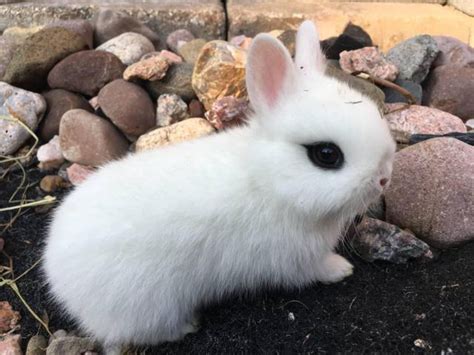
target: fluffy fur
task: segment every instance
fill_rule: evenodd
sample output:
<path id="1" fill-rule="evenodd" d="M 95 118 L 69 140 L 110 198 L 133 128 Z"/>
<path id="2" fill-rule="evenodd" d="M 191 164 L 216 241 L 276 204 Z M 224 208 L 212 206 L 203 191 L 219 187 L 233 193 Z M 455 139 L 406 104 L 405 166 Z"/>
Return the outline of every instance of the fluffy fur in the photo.
<path id="1" fill-rule="evenodd" d="M 108 345 L 135 344 L 151 344 L 177 340 L 195 329 L 195 311 L 205 303 L 218 300 L 228 293 L 255 290 L 266 285 L 292 287 L 300 287 L 316 281 L 335 282 L 351 274 L 352 264 L 333 252 L 345 224 L 381 193 L 380 179 L 389 178 L 395 146 L 386 124 L 372 101 L 342 83 L 324 76 L 324 64 L 315 27 L 306 21 L 298 31 L 296 63 L 292 61 L 287 51 L 280 42 L 265 34 L 256 37 L 249 51 L 247 77 L 250 100 L 256 112 L 247 125 L 204 138 L 130 156 L 104 166 L 70 194 L 56 211 L 51 225 L 44 256 L 44 270 L 54 296 L 86 331 Z M 346 157 L 341 170 L 325 170 L 312 165 L 302 144 L 329 141 L 338 144 Z"/>

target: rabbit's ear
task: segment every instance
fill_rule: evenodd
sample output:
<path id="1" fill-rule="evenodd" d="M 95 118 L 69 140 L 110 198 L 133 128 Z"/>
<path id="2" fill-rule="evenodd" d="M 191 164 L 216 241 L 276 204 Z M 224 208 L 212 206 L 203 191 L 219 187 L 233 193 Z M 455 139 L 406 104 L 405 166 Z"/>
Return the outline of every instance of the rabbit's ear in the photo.
<path id="1" fill-rule="evenodd" d="M 288 51 L 280 41 L 267 34 L 259 34 L 253 40 L 248 54 L 246 76 L 246 81 L 247 89 L 250 101 L 255 111 L 264 112 L 274 108 L 280 101 L 283 97 L 295 90 L 295 70 L 293 62 Z"/>
<path id="2" fill-rule="evenodd" d="M 321 50 L 320 43 L 319 34 L 313 22 L 306 19 L 300 26 L 297 32 L 296 39 L 296 43 L 295 64 L 298 72 L 314 71 L 322 73 L 325 69 L 325 57 Z"/>

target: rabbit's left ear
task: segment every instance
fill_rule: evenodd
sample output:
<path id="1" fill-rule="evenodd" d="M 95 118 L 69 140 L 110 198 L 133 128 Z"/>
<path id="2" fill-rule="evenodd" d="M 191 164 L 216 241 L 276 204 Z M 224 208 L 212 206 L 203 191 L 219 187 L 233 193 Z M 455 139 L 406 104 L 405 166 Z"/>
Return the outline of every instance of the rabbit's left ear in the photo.
<path id="1" fill-rule="evenodd" d="M 295 64 L 298 72 L 314 71 L 323 73 L 325 69 L 325 57 L 321 50 L 320 43 L 319 34 L 313 22 L 306 20 L 300 26 L 297 32 L 296 39 L 296 43 Z"/>

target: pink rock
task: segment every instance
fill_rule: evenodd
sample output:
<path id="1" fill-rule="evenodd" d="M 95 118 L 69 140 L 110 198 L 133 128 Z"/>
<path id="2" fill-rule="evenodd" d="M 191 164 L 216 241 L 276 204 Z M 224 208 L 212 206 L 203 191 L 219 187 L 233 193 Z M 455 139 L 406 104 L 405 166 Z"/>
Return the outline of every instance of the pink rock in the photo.
<path id="1" fill-rule="evenodd" d="M 205 115 L 206 119 L 216 128 L 220 130 L 237 125 L 242 123 L 246 116 L 247 111 L 249 106 L 247 101 L 243 99 L 238 99 L 232 96 L 227 96 L 217 100 L 213 103 L 211 108 Z"/>
<path id="2" fill-rule="evenodd" d="M 79 185 L 80 184 L 90 175 L 95 171 L 93 168 L 75 163 L 66 169 L 69 181 L 75 186 Z"/>
<path id="3" fill-rule="evenodd" d="M 340 52 L 340 58 L 339 62 L 342 69 L 349 74 L 360 71 L 367 73 L 375 77 L 391 81 L 395 80 L 398 74 L 398 68 L 393 63 L 389 62 L 381 52 L 375 47 L 367 47 L 356 50 Z"/>
<path id="4" fill-rule="evenodd" d="M 409 139 L 412 134 L 444 134 L 454 132 L 466 132 L 466 127 L 461 119 L 449 113 L 436 109 L 423 106 L 413 105 L 405 109 L 400 109 L 405 104 L 386 104 L 389 113 L 384 116 L 387 121 L 396 141 L 402 143 L 408 143 Z"/>
<path id="5" fill-rule="evenodd" d="M 437 67 L 443 65 L 454 65 L 464 67 L 474 67 L 474 49 L 465 43 L 453 37 L 445 36 L 434 36 L 433 38 L 436 42 L 440 51 L 434 63 L 433 62 L 433 67 Z"/>
<path id="6" fill-rule="evenodd" d="M 474 119 L 470 119 L 466 121 L 465 124 L 468 130 L 470 131 L 474 130 Z"/>
<path id="7" fill-rule="evenodd" d="M 39 162 L 44 162 L 46 163 L 54 161 L 60 163 L 64 162 L 64 157 L 63 157 L 60 145 L 60 140 L 58 135 L 55 135 L 47 144 L 43 145 L 38 149 L 37 156 Z"/>
<path id="8" fill-rule="evenodd" d="M 183 61 L 183 59 L 178 55 L 174 53 L 167 50 L 163 50 L 159 52 L 159 54 L 160 56 L 166 59 L 171 63 L 182 63 Z"/>
<path id="9" fill-rule="evenodd" d="M 444 248 L 455 246 L 474 239 L 474 147 L 453 138 L 434 138 L 415 144 L 396 153 L 391 183 L 385 193 L 387 223 L 391 223 L 415 233 L 418 238 L 435 247 Z"/>
<path id="10" fill-rule="evenodd" d="M 0 334 L 6 333 L 15 328 L 19 326 L 19 322 L 21 318 L 19 312 L 13 310 L 13 309 L 9 302 L 5 301 L 0 301 Z"/>
<path id="11" fill-rule="evenodd" d="M 95 111 L 97 111 L 100 107 L 98 101 L 98 96 L 95 96 L 89 100 L 89 103 L 94 110 Z"/>
<path id="12" fill-rule="evenodd" d="M 190 117 L 204 117 L 204 107 L 200 101 L 196 99 L 192 99 L 189 104 L 189 113 Z"/>
<path id="13" fill-rule="evenodd" d="M 167 36 L 166 42 L 168 46 L 173 52 L 177 52 L 179 48 L 180 43 L 181 45 L 194 39 L 195 39 L 194 35 L 189 31 L 185 29 L 179 29 L 175 31 L 174 31 Z"/>
<path id="14" fill-rule="evenodd" d="M 21 355 L 23 354 L 21 350 L 20 343 L 21 338 L 20 335 L 13 335 L 9 334 L 0 338 L 0 354 L 5 355 Z"/>
<path id="15" fill-rule="evenodd" d="M 139 79 L 153 81 L 162 79 L 165 76 L 169 66 L 169 61 L 165 58 L 160 55 L 156 56 L 153 56 L 149 58 L 141 60 L 131 65 L 124 71 L 123 78 L 128 81 L 128 80 Z"/>
<path id="16" fill-rule="evenodd" d="M 231 44 L 242 49 L 247 50 L 248 50 L 253 39 L 253 38 L 245 36 L 246 35 L 240 35 L 232 38 L 229 42 Z"/>

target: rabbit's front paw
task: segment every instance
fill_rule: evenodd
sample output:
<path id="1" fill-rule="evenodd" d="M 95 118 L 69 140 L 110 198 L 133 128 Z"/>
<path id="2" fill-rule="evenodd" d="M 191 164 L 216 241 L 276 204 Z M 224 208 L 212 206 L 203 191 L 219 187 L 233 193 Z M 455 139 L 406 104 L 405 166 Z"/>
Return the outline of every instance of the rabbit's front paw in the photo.
<path id="1" fill-rule="evenodd" d="M 343 257 L 335 253 L 331 253 L 324 259 L 320 268 L 320 272 L 318 274 L 318 280 L 324 283 L 333 283 L 338 282 L 347 277 L 353 274 L 353 265 L 350 263 Z"/>

